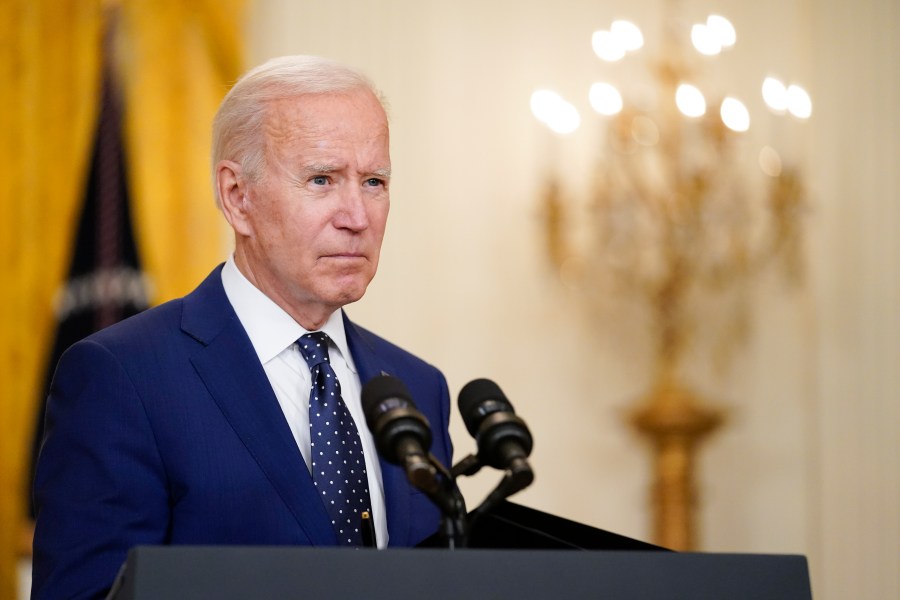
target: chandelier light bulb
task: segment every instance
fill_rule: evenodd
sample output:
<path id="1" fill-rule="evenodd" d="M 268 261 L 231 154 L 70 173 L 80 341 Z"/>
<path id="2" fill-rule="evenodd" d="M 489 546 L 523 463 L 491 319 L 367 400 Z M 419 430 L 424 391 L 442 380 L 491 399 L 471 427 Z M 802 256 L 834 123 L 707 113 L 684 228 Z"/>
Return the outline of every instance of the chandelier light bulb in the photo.
<path id="1" fill-rule="evenodd" d="M 610 31 L 604 30 L 593 32 L 592 39 L 592 46 L 595 53 L 600 59 L 610 62 L 614 62 L 619 60 L 625 56 L 625 49 L 621 44 L 619 36 L 615 35 Z"/>
<path id="2" fill-rule="evenodd" d="M 731 97 L 726 97 L 723 101 L 720 108 L 720 115 L 724 124 L 730 129 L 737 132 L 744 132 L 748 130 L 750 125 L 750 119 L 749 112 L 745 105 L 738 99 Z"/>
<path id="3" fill-rule="evenodd" d="M 563 101 L 557 108 L 557 110 L 547 125 L 553 131 L 560 134 L 568 134 L 577 130 L 580 125 L 581 118 L 576 108 L 570 103 Z"/>
<path id="4" fill-rule="evenodd" d="M 576 108 L 557 93 L 551 90 L 536 90 L 531 97 L 531 109 L 535 117 L 553 131 L 562 134 L 573 133 L 580 125 L 580 116 Z"/>
<path id="5" fill-rule="evenodd" d="M 778 152 L 770 146 L 765 146 L 760 150 L 758 157 L 758 163 L 763 173 L 770 177 L 777 177 L 781 175 L 782 171 L 782 160 Z"/>
<path id="6" fill-rule="evenodd" d="M 706 101 L 701 91 L 693 85 L 687 84 L 680 84 L 676 92 L 676 104 L 681 113 L 688 117 L 699 117 L 705 114 L 706 110 Z"/>
<path id="7" fill-rule="evenodd" d="M 712 30 L 707 25 L 701 24 L 696 24 L 692 26 L 691 35 L 691 41 L 697 51 L 704 55 L 711 56 L 717 55 L 721 52 L 722 46 Z"/>
<path id="8" fill-rule="evenodd" d="M 639 50 L 644 44 L 644 39 L 641 31 L 634 23 L 624 20 L 616 20 L 611 24 L 610 31 L 617 40 L 621 48 L 627 52 Z"/>
<path id="9" fill-rule="evenodd" d="M 541 122 L 546 123 L 550 118 L 554 105 L 562 99 L 557 93 L 550 90 L 538 90 L 532 93 L 530 104 L 533 115 Z"/>
<path id="10" fill-rule="evenodd" d="M 600 114 L 608 116 L 618 114 L 623 109 L 623 99 L 620 93 L 615 87 L 608 83 L 602 82 L 593 83 L 589 92 L 589 101 L 594 110 Z"/>
<path id="11" fill-rule="evenodd" d="M 796 117 L 802 119 L 808 119 L 811 115 L 812 109 L 812 105 L 810 97 L 806 91 L 798 85 L 793 84 L 788 87 L 786 92 L 787 100 L 787 108 L 790 113 Z"/>
<path id="12" fill-rule="evenodd" d="M 784 113 L 788 107 L 788 94 L 785 85 L 779 80 L 773 77 L 766 77 L 762 86 L 762 96 L 764 101 L 769 108 L 779 113 Z"/>
<path id="13" fill-rule="evenodd" d="M 736 32 L 734 27 L 728 19 L 719 15 L 710 15 L 707 19 L 706 25 L 713 37 L 717 40 L 721 47 L 728 48 L 732 47 L 736 41 Z"/>

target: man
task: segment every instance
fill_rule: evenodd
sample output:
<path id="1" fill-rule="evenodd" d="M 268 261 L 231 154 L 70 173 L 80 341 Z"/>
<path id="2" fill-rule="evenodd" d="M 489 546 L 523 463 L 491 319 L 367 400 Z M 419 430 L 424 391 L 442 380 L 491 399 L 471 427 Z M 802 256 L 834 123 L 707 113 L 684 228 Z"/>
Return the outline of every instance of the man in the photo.
<path id="1" fill-rule="evenodd" d="M 438 529 L 440 514 L 427 498 L 410 486 L 401 468 L 379 461 L 360 406 L 361 385 L 384 372 L 403 380 L 433 428 L 433 452 L 443 464 L 450 464 L 449 396 L 445 379 L 437 369 L 349 321 L 341 307 L 361 298 L 375 273 L 389 207 L 389 132 L 385 112 L 372 86 L 358 73 L 324 59 L 286 56 L 251 70 L 234 86 L 221 105 L 213 126 L 213 168 L 217 202 L 235 234 L 235 253 L 188 296 L 147 311 L 73 345 L 60 360 L 48 400 L 47 425 L 35 481 L 36 520 L 33 598 L 103 597 L 130 547 L 141 544 L 357 545 L 362 511 L 372 513 L 378 546 L 413 546 Z M 321 416 L 314 407 L 326 386 L 344 400 L 336 410 L 349 412 L 353 424 L 326 435 L 351 435 L 364 454 L 352 477 L 359 484 L 337 492 L 320 479 L 325 462 L 316 443 Z M 329 512 L 329 494 L 359 495 L 347 515 Z"/>

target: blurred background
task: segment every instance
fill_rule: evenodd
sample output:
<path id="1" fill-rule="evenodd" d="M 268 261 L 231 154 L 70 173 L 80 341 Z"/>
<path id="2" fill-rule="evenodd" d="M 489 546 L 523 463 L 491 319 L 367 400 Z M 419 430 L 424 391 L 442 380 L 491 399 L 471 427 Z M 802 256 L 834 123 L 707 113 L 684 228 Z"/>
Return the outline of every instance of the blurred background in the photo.
<path id="1" fill-rule="evenodd" d="M 28 482 L 46 381 L 59 350 L 91 330 L 192 289 L 231 249 L 230 235 L 209 190 L 208 133 L 215 106 L 243 69 L 281 54 L 320 54 L 354 65 L 369 75 L 388 98 L 392 130 L 392 210 L 379 273 L 363 301 L 346 308 L 350 317 L 442 368 L 454 399 L 464 383 L 482 376 L 496 381 L 533 431 L 535 484 L 512 499 L 522 504 L 631 537 L 697 551 L 806 554 L 816 599 L 900 597 L 900 254 L 898 4 L 892 0 L 724 0 L 536 1 L 327 0 L 79 1 L 10 0 L 0 5 L 0 170 L 0 237 L 3 295 L 0 316 L 0 599 L 27 595 L 30 544 Z M 498 482 L 499 473 L 483 472 L 460 483 L 471 508 Z M 455 459 L 475 451 L 475 444 L 454 413 Z"/>

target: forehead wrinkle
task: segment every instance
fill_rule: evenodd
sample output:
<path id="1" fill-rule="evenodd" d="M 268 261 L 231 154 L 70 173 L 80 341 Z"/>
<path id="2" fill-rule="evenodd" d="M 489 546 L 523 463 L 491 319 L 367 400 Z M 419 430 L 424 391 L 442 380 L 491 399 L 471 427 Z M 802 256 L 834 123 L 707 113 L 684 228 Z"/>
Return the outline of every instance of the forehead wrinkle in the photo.
<path id="1" fill-rule="evenodd" d="M 263 119 L 264 133 L 269 140 L 276 141 L 288 141 L 309 131 L 309 126 L 301 116 L 302 113 L 297 105 L 277 100 L 265 106 L 265 113 Z"/>
<path id="2" fill-rule="evenodd" d="M 317 160 L 311 156 L 306 156 L 313 161 L 300 167 L 304 172 L 326 174 L 345 170 L 350 167 L 341 160 L 332 163 L 327 156 L 332 149 L 333 135 L 337 134 L 337 140 L 344 141 L 340 127 L 335 131 L 332 126 L 326 127 L 307 112 L 299 98 L 287 98 L 273 102 L 267 107 L 263 122 L 264 132 L 264 155 L 272 166 L 285 167 L 284 161 L 298 144 L 304 149 L 303 153 L 323 151 L 326 155 Z M 354 140 L 364 146 L 368 146 L 379 141 L 389 139 L 389 128 L 381 108 L 382 119 L 375 132 L 371 131 L 360 140 Z M 387 166 L 372 169 L 371 174 L 388 179 L 391 171 L 388 158 Z M 346 96 L 357 106 L 361 104 L 355 96 Z"/>
<path id="3" fill-rule="evenodd" d="M 280 168 L 284 166 L 285 148 L 289 148 L 297 140 L 303 141 L 312 134 L 312 129 L 299 120 L 293 122 L 278 111 L 273 110 L 268 112 L 264 120 L 263 135 L 263 153 L 266 163 L 272 168 Z"/>

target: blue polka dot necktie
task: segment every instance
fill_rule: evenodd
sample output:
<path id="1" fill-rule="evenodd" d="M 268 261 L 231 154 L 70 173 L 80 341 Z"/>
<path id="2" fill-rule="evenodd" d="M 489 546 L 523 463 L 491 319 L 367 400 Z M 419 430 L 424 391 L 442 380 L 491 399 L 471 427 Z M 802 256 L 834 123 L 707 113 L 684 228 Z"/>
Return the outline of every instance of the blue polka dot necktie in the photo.
<path id="1" fill-rule="evenodd" d="M 323 332 L 314 332 L 302 336 L 298 341 L 299 350 L 309 366 L 312 382 L 309 403 L 310 437 L 311 441 L 311 467 L 314 484 L 331 518 L 340 545 L 362 546 L 361 520 L 363 511 L 371 511 L 364 455 L 357 428 L 341 396 L 340 384 L 329 361 L 328 346 L 329 337 Z"/>

